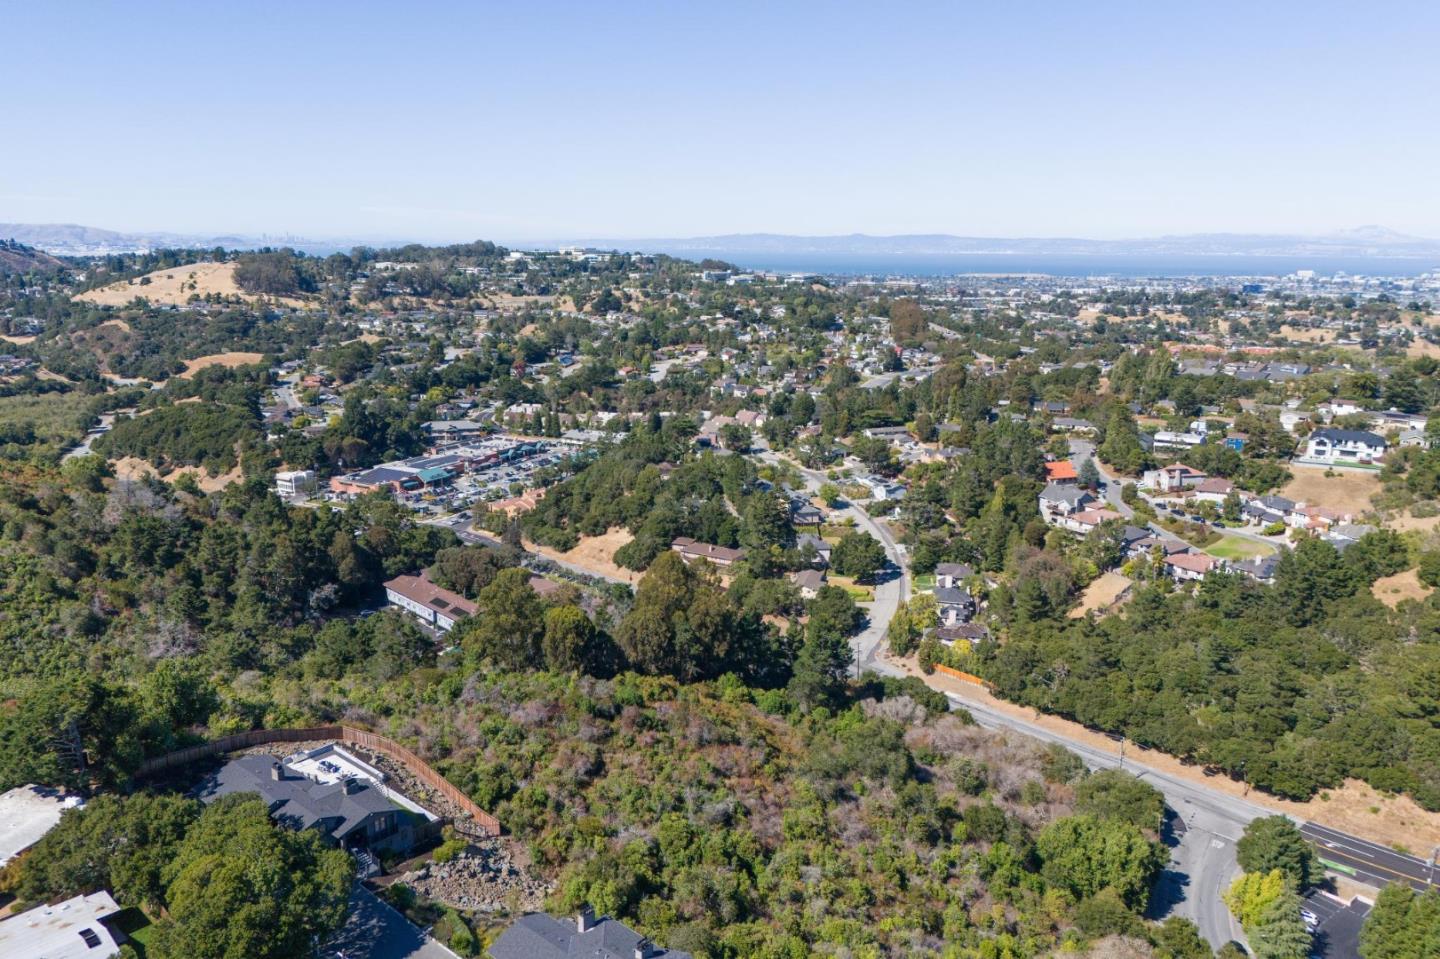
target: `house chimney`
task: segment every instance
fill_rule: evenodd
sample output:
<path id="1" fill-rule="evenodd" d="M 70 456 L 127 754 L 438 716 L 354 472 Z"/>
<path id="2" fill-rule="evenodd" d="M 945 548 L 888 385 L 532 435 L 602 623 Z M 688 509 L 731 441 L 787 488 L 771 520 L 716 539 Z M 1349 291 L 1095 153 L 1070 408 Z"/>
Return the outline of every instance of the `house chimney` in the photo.
<path id="1" fill-rule="evenodd" d="M 283 779 L 283 768 L 281 764 L 277 762 L 271 768 L 271 776 L 272 780 L 279 781 Z"/>
<path id="2" fill-rule="evenodd" d="M 634 952 L 634 959 L 648 959 L 651 953 L 651 943 L 648 939 L 642 938 L 636 944 Z"/>
<path id="3" fill-rule="evenodd" d="M 595 927 L 595 915 L 591 906 L 587 904 L 582 906 L 577 914 L 576 919 L 577 932 L 581 934 L 585 933 Z"/>

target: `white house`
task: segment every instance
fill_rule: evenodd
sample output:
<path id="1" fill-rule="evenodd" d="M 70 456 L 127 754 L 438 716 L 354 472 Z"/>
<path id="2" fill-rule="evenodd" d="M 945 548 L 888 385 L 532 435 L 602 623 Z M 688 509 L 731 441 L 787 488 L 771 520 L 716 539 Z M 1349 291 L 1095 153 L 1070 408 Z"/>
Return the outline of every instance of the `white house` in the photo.
<path id="1" fill-rule="evenodd" d="M 294 471 L 283 471 L 275 473 L 275 488 L 277 495 L 284 499 L 294 499 L 305 495 L 314 490 L 317 484 L 316 473 L 312 470 L 298 470 Z"/>
<path id="2" fill-rule="evenodd" d="M 433 583 L 422 571 L 421 575 L 400 575 L 384 584 L 389 604 L 411 614 L 425 623 L 443 631 L 448 631 L 462 618 L 474 615 L 478 608 L 474 603 L 455 593 Z"/>
<path id="3" fill-rule="evenodd" d="M 1336 417 L 1358 414 L 1364 412 L 1364 408 L 1354 401 L 1342 399 L 1335 399 L 1330 401 L 1322 403 L 1317 406 L 1317 412 L 1328 422 Z"/>
<path id="4" fill-rule="evenodd" d="M 1207 474 L 1181 463 L 1175 463 L 1168 466 L 1153 470 L 1146 471 L 1142 476 L 1141 486 L 1163 493 L 1180 492 L 1197 486 L 1207 478 Z"/>
<path id="5" fill-rule="evenodd" d="M 0 956 L 12 959 L 105 959 L 118 953 L 125 936 L 107 924 L 121 909 L 108 892 L 103 891 L 77 896 L 54 905 L 43 905 L 0 921 Z"/>
<path id="6" fill-rule="evenodd" d="M 1387 442 L 1377 434 L 1366 431 L 1329 428 L 1316 429 L 1308 438 L 1304 454 L 1304 459 L 1327 463 L 1370 463 L 1384 456 Z"/>

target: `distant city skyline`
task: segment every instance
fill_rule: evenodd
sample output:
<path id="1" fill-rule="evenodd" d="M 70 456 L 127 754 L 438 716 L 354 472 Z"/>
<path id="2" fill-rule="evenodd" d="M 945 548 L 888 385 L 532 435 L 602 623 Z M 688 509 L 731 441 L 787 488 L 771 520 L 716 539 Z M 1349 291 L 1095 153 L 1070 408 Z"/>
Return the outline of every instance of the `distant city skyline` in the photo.
<path id="1" fill-rule="evenodd" d="M 1430 42 L 1440 31 L 1440 9 L 1424 2 L 1213 4 L 1186 10 L 1146 3 L 906 4 L 884 8 L 852 4 L 623 7 L 558 3 L 495 6 L 425 3 L 405 7 L 367 3 L 218 7 L 148 2 L 74 9 L 5 1 L 12 94 L 5 109 L 10 148 L 0 154 L 0 222 L 74 223 L 128 232 L 402 238 L 424 241 L 687 237 L 745 233 L 1124 238 L 1200 233 L 1330 234 L 1371 223 L 1416 236 L 1440 238 L 1440 129 L 1428 122 L 1440 76 Z"/>

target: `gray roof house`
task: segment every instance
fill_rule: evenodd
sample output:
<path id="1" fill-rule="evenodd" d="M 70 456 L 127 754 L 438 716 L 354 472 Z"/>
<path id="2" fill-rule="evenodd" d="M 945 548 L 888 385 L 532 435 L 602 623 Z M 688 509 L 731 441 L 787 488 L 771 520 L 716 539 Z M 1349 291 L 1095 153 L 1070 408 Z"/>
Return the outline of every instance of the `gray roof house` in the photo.
<path id="1" fill-rule="evenodd" d="M 796 548 L 802 551 L 808 546 L 815 551 L 817 563 L 828 566 L 833 548 L 831 544 L 820 537 L 806 533 L 797 537 Z"/>
<path id="2" fill-rule="evenodd" d="M 932 591 L 936 601 L 939 620 L 943 625 L 950 626 L 969 621 L 975 613 L 975 602 L 969 591 L 962 587 L 937 587 Z"/>
<path id="3" fill-rule="evenodd" d="M 317 782 L 269 755 L 243 755 L 229 761 L 201 787 L 200 798 L 208 803 L 228 794 L 255 793 L 267 804 L 271 815 L 278 823 L 298 829 L 318 829 L 343 848 L 407 852 L 428 829 L 423 816 L 415 816 L 389 799 L 374 784 L 354 777 L 328 783 Z"/>
<path id="4" fill-rule="evenodd" d="M 491 959 L 691 959 L 691 953 L 657 947 L 622 923 L 608 917 L 597 918 L 586 908 L 572 920 L 560 920 L 543 913 L 532 913 L 520 917 L 490 946 L 488 953 Z"/>
<path id="5" fill-rule="evenodd" d="M 1078 511 L 1094 498 L 1087 491 L 1075 486 L 1063 485 L 1052 482 L 1048 484 L 1039 495 L 1039 504 L 1041 515 L 1047 518 L 1057 515 L 1067 515 Z"/>

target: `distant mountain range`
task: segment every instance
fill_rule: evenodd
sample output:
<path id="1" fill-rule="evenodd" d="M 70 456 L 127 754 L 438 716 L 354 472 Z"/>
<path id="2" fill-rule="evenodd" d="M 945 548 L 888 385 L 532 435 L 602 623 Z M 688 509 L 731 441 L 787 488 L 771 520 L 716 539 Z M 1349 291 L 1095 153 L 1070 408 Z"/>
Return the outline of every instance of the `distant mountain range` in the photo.
<path id="1" fill-rule="evenodd" d="M 1440 240 L 1403 234 L 1378 226 L 1366 226 L 1327 235 L 1211 233 L 1110 240 L 1063 237 L 1039 238 L 1002 238 L 931 234 L 877 236 L 865 234 L 810 236 L 767 233 L 713 235 L 682 238 L 592 238 L 540 244 L 516 242 L 511 247 L 530 249 L 569 244 L 628 251 L 659 252 L 694 258 L 725 257 L 740 254 L 915 256 L 1023 254 L 1034 255 L 1157 256 L 1171 255 L 1208 256 L 1440 257 Z M 0 239 L 10 239 L 52 254 L 79 256 L 169 248 L 209 248 L 244 249 L 285 246 L 320 255 L 363 245 L 383 247 L 404 245 L 413 239 L 306 238 L 289 236 L 203 235 L 162 232 L 123 232 L 72 224 L 34 224 L 0 223 Z"/>
<path id="2" fill-rule="evenodd" d="M 1407 235 L 1377 226 L 1366 226 L 1329 235 L 1259 234 L 1217 233 L 1110 240 L 1075 238 L 995 238 L 932 234 L 877 236 L 864 234 L 805 236 L 766 233 L 721 235 L 684 238 L 591 239 L 574 242 L 593 247 L 634 251 L 660 252 L 693 257 L 764 253 L 777 254 L 840 254 L 921 256 L 969 254 L 1128 255 L 1199 255 L 1409 257 L 1440 257 L 1440 240 Z"/>
<path id="3" fill-rule="evenodd" d="M 333 239 L 315 239 L 289 236 L 201 235 L 164 232 L 122 232 L 74 224 L 38 224 L 0 223 L 0 240 L 11 239 L 55 255 L 81 256 L 128 253 L 166 248 L 199 249 L 222 247 L 228 250 L 267 247 L 286 247 L 321 255 L 366 244 L 361 240 Z"/>

